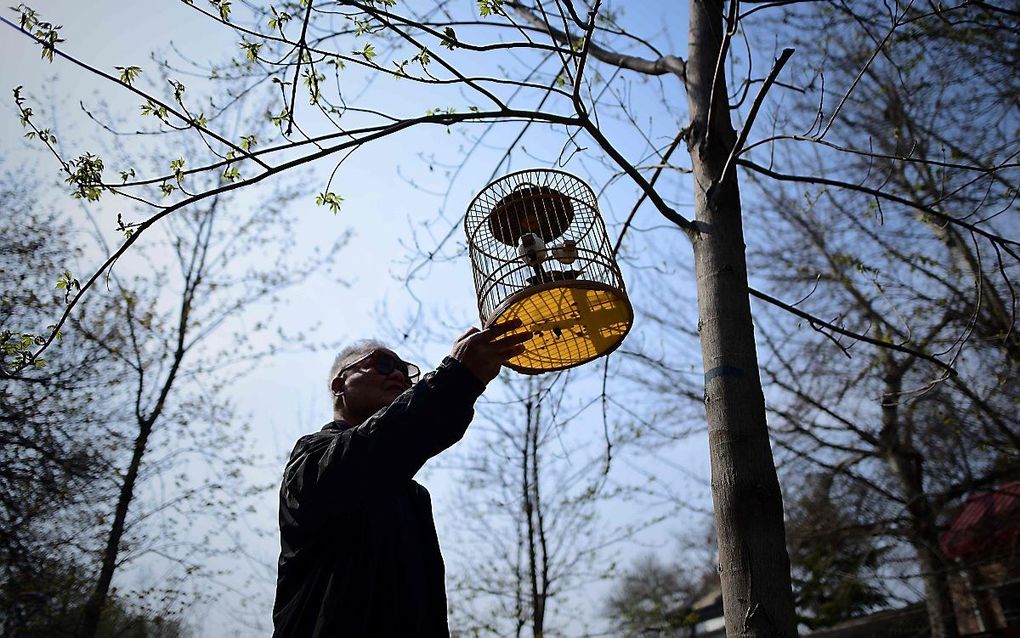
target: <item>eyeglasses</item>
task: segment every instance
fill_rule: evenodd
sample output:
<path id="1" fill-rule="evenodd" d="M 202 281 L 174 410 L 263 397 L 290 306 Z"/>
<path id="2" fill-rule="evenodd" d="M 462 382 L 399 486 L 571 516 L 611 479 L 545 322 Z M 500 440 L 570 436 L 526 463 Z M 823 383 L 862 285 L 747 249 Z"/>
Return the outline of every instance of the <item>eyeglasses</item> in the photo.
<path id="1" fill-rule="evenodd" d="M 420 376 L 420 369 L 415 365 L 400 359 L 385 352 L 373 351 L 354 362 L 345 366 L 338 371 L 337 376 L 341 375 L 348 370 L 359 367 L 363 367 L 366 362 L 371 364 L 377 372 L 384 376 L 391 374 L 395 370 L 399 371 L 411 384 L 417 382 Z"/>

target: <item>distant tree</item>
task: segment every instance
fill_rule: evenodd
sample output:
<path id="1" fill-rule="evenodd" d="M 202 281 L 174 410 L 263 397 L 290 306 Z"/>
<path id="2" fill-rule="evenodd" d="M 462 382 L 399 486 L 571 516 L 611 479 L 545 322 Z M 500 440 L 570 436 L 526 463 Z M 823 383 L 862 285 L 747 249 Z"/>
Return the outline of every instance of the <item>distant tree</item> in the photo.
<path id="1" fill-rule="evenodd" d="M 606 601 L 606 614 L 616 629 L 626 636 L 660 636 L 681 635 L 680 630 L 692 623 L 687 611 L 708 588 L 718 583 L 712 564 L 693 564 L 681 565 L 666 561 L 653 554 L 647 554 L 636 559 L 618 578 L 614 587 Z"/>
<path id="2" fill-rule="evenodd" d="M 750 259 L 756 272 L 801 298 L 796 307 L 891 345 L 871 352 L 846 339 L 830 338 L 760 315 L 758 330 L 770 363 L 765 366 L 774 426 L 789 473 L 824 475 L 836 494 L 867 493 L 860 508 L 843 509 L 834 529 L 854 529 L 871 536 L 870 547 L 907 546 L 915 556 L 896 572 L 882 564 L 883 576 L 920 579 L 935 636 L 956 636 L 957 628 L 946 574 L 953 568 L 940 553 L 939 532 L 947 521 L 946 506 L 964 494 L 1014 475 L 1020 447 L 1020 423 L 1017 419 L 1017 298 L 1014 282 L 1020 268 L 1012 238 L 1003 247 L 981 241 L 985 230 L 1007 238 L 1019 237 L 1015 186 L 1019 177 L 1015 65 L 996 42 L 1020 32 L 1016 12 L 987 3 L 965 3 L 944 8 L 908 2 L 894 11 L 886 2 L 864 2 L 789 9 L 785 20 L 798 36 L 803 65 L 827 86 L 855 85 L 837 104 L 850 126 L 830 131 L 824 141 L 837 153 L 813 151 L 824 118 L 806 135 L 778 135 L 770 139 L 778 161 L 802 163 L 800 172 L 760 171 L 761 215 L 754 231 L 771 237 Z M 809 121 L 833 98 L 822 95 L 791 96 L 792 112 Z M 952 360 L 954 371 L 934 377 L 926 361 L 901 347 L 909 343 Z M 980 223 L 980 228 L 961 228 L 938 217 L 946 214 Z M 894 202 L 877 195 L 888 190 L 900 194 Z M 820 323 L 810 319 L 803 325 L 824 332 Z"/>
<path id="3" fill-rule="evenodd" d="M 803 493 L 788 509 L 787 533 L 792 565 L 792 577 L 800 621 L 812 629 L 824 628 L 884 606 L 888 598 L 883 589 L 877 585 L 875 575 L 884 553 L 870 530 L 859 527 L 853 515 L 855 505 L 844 501 L 861 499 L 861 492 L 835 495 L 830 492 L 832 483 L 831 476 L 815 475 L 806 482 Z"/>
<path id="4" fill-rule="evenodd" d="M 118 328 L 127 343 L 121 348 L 109 349 L 110 360 L 130 383 L 134 404 L 130 412 L 132 445 L 119 474 L 117 499 L 108 522 L 97 581 L 83 611 L 81 636 L 96 636 L 115 572 L 128 559 L 151 553 L 178 563 L 183 581 L 195 574 L 213 574 L 209 560 L 236 549 L 230 537 L 206 535 L 186 540 L 182 533 L 196 517 L 210 517 L 225 524 L 236 522 L 255 495 L 273 486 L 247 483 L 242 472 L 254 459 L 244 415 L 221 394 L 238 376 L 271 353 L 303 346 L 301 337 L 270 333 L 280 295 L 312 273 L 329 268 L 347 238 L 342 233 L 323 253 L 291 254 L 293 213 L 286 208 L 300 191 L 287 184 L 262 195 L 257 206 L 242 206 L 230 193 L 210 198 L 165 221 L 163 247 L 171 258 L 168 263 L 150 262 L 151 272 L 133 277 L 114 276 L 112 289 L 120 308 Z M 147 498 L 136 504 L 146 477 L 171 477 L 176 492 L 163 500 Z M 160 535 L 145 531 L 144 521 L 152 516 L 160 520 Z M 206 347 L 213 337 L 228 340 L 228 347 Z M 100 345 L 106 341 L 101 333 L 88 335 Z"/>
<path id="5" fill-rule="evenodd" d="M 70 608 L 82 602 L 81 591 L 88 579 L 82 555 L 95 544 L 97 522 L 113 491 L 113 468 L 123 433 L 120 413 L 126 406 L 126 384 L 108 363 L 108 348 L 124 345 L 110 329 L 117 309 L 98 295 L 77 310 L 74 319 L 62 331 L 59 347 L 54 347 L 31 368 L 0 382 L 0 634 L 21 635 L 55 618 L 67 618 Z M 63 306 L 70 278 L 62 274 L 82 256 L 69 228 L 47 203 L 34 198 L 35 180 L 21 172 L 4 172 L 0 178 L 0 198 L 12 220 L 0 226 L 0 277 L 5 291 L 0 299 L 0 336 L 5 364 L 18 356 L 17 349 L 9 346 L 47 323 Z M 95 334 L 106 333 L 105 344 L 96 343 L 76 328 L 84 322 L 92 326 Z"/>
<path id="6" fill-rule="evenodd" d="M 243 471 L 254 460 L 243 415 L 221 394 L 237 377 L 274 351 L 306 347 L 301 335 L 273 334 L 273 301 L 311 273 L 329 269 L 347 235 L 306 255 L 291 255 L 293 215 L 286 207 L 299 192 L 284 184 L 264 193 L 257 206 L 242 206 L 230 195 L 215 198 L 165 221 L 162 242 L 155 232 L 146 237 L 148 253 L 136 275 L 112 274 L 108 293 L 98 295 L 68 318 L 60 341 L 31 367 L 21 366 L 24 341 L 59 314 L 80 283 L 71 273 L 80 244 L 70 241 L 69 227 L 62 215 L 37 213 L 22 186 L 10 179 L 5 201 L 22 215 L 18 223 L 4 226 L 4 364 L 20 371 L 7 377 L 2 395 L 4 449 L 9 461 L 2 470 L 5 518 L 2 532 L 7 583 L 23 582 L 42 560 L 76 566 L 75 588 L 88 587 L 89 591 L 65 617 L 79 620 L 78 635 L 102 635 L 116 571 L 146 555 L 175 565 L 139 599 L 161 613 L 166 600 L 174 600 L 178 610 L 193 599 L 183 592 L 185 582 L 219 573 L 216 558 L 236 549 L 230 535 L 189 535 L 197 520 L 211 519 L 221 528 L 234 524 L 252 504 L 250 499 L 271 485 L 251 484 Z M 11 585 L 9 608 L 29 612 L 34 593 Z M 121 231 L 132 236 L 135 228 L 123 223 Z M 214 338 L 228 345 L 206 346 Z M 131 612 L 142 619 L 145 606 Z M 50 581 L 31 579 L 32 587 Z"/>
<path id="7" fill-rule="evenodd" d="M 456 456 L 451 467 L 461 488 L 453 505 L 458 523 L 452 532 L 455 540 L 449 552 L 451 563 L 451 627 L 460 635 L 506 635 L 538 637 L 555 633 L 558 623 L 568 619 L 576 623 L 590 622 L 571 603 L 569 594 L 606 577 L 608 569 L 601 567 L 612 547 L 630 536 L 639 523 L 616 523 L 599 518 L 601 504 L 623 497 L 627 490 L 610 482 L 605 474 L 604 449 L 593 443 L 571 445 L 582 419 L 563 406 L 567 383 L 562 375 L 516 378 L 506 375 L 500 378 L 506 399 L 478 404 L 470 448 Z"/>

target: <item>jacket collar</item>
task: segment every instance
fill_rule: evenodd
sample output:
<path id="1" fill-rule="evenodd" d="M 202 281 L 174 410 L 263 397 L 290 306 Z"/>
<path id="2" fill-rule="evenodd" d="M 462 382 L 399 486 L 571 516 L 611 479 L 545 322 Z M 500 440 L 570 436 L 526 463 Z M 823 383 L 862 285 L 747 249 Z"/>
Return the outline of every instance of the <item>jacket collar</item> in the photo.
<path id="1" fill-rule="evenodd" d="M 348 429 L 348 428 L 353 427 L 341 420 L 335 420 L 326 424 L 321 430 L 322 431 L 332 430 L 341 431 Z"/>

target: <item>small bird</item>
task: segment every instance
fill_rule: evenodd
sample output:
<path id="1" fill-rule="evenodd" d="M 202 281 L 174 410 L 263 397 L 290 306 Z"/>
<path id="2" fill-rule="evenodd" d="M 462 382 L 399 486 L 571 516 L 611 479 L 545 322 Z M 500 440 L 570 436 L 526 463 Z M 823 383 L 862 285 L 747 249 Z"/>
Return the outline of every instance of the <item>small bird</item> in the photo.
<path id="1" fill-rule="evenodd" d="M 578 252 L 576 242 L 572 240 L 565 240 L 562 246 L 555 247 L 550 251 L 553 257 L 557 259 L 561 263 L 565 265 L 571 264 L 578 258 Z"/>
<path id="2" fill-rule="evenodd" d="M 518 257 L 526 264 L 533 267 L 538 267 L 547 258 L 545 242 L 537 235 L 532 233 L 526 233 L 520 237 L 517 248 Z"/>

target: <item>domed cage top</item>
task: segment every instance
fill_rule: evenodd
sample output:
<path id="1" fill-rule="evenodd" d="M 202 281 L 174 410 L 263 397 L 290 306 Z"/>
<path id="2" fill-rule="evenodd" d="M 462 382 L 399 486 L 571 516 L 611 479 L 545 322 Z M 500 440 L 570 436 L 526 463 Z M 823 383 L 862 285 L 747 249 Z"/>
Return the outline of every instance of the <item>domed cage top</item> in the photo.
<path id="1" fill-rule="evenodd" d="M 592 188 L 578 178 L 558 170 L 534 169 L 508 174 L 485 187 L 470 204 L 464 222 L 482 324 L 487 327 L 518 317 L 535 336 L 526 343 L 526 351 L 507 364 L 519 372 L 533 374 L 577 366 L 616 349 L 633 323 L 633 313 Z"/>

